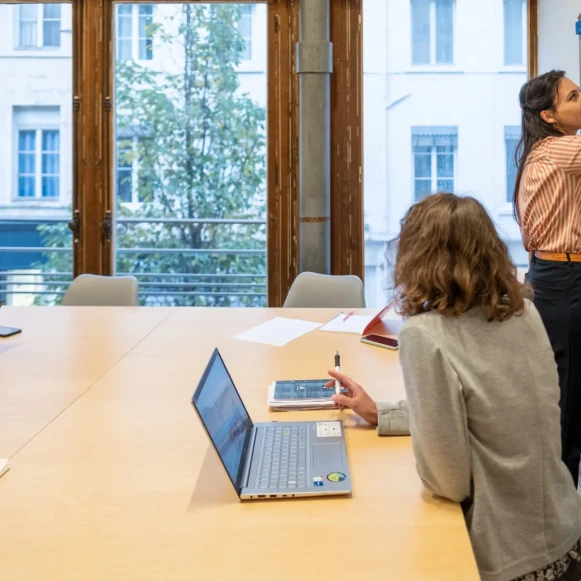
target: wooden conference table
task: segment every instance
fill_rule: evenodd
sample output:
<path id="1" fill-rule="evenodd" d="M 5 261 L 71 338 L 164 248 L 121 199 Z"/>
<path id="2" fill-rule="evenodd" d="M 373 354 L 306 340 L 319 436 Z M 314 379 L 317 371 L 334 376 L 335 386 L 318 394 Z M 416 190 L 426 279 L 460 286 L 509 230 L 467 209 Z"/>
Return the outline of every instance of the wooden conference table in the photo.
<path id="1" fill-rule="evenodd" d="M 266 407 L 267 387 L 274 379 L 324 377 L 337 348 L 342 354 L 342 369 L 362 383 L 376 399 L 396 399 L 404 396 L 397 354 L 359 343 L 357 336 L 314 331 L 280 348 L 233 339 L 234 335 L 279 314 L 323 323 L 337 313 L 333 310 L 297 310 L 153 308 L 57 308 L 1 308 L 0 324 L 21 327 L 23 334 L 0 341 L 0 457 L 9 457 L 11 469 L 0 479 L 0 578 L 9 581 L 52 579 L 60 581 L 305 580 L 333 579 L 419 581 L 476 581 L 478 576 L 460 508 L 426 493 L 417 476 L 409 438 L 379 438 L 372 428 L 345 411 L 269 414 Z M 344 418 L 354 489 L 352 498 L 298 499 L 240 503 L 190 404 L 191 395 L 214 346 L 219 347 L 254 421 Z"/>

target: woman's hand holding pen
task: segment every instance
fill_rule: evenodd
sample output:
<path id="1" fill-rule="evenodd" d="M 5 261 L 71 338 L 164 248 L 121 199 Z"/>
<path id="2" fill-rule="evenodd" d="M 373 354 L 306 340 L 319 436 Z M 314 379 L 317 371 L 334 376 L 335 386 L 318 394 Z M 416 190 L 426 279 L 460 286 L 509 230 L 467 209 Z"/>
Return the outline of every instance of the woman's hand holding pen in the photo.
<path id="1" fill-rule="evenodd" d="M 343 387 L 348 390 L 348 394 L 333 395 L 332 398 L 336 406 L 342 409 L 349 408 L 372 425 L 377 425 L 378 421 L 378 415 L 376 403 L 374 401 L 360 385 L 341 373 L 330 369 L 328 372 L 334 379 L 328 382 L 325 387 L 332 388 L 335 386 L 335 378 L 339 381 Z"/>

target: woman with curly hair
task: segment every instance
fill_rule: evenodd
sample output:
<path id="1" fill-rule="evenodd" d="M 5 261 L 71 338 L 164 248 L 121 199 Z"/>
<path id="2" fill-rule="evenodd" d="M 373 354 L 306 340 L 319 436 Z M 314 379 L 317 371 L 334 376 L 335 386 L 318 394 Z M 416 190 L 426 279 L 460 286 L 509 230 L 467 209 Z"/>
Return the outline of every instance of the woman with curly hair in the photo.
<path id="1" fill-rule="evenodd" d="M 581 498 L 561 457 L 559 387 L 554 355 L 541 318 L 529 298 L 531 290 L 517 280 L 515 268 L 486 211 L 474 198 L 437 193 L 412 206 L 402 221 L 396 256 L 394 278 L 398 311 L 407 319 L 399 337 L 400 355 L 407 400 L 396 405 L 373 402 L 361 386 L 342 374 L 328 371 L 348 389 L 348 395 L 333 395 L 336 405 L 348 408 L 376 426 L 380 435 L 411 433 L 419 476 L 430 492 L 462 504 L 481 578 L 486 581 L 534 580 L 577 581 L 581 578 Z"/>

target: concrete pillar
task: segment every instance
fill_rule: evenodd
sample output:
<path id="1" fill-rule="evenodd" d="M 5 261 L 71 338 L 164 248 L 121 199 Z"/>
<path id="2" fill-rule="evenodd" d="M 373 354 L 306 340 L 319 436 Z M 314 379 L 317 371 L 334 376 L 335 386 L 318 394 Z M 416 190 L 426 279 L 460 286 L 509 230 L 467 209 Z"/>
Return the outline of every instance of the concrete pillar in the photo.
<path id="1" fill-rule="evenodd" d="M 332 46 L 330 39 L 330 0 L 299 0 L 299 41 L 297 45 L 297 72 L 299 76 L 299 121 L 300 125 L 299 148 L 300 173 L 299 177 L 300 199 L 300 253 L 299 272 L 308 271 L 326 274 L 330 273 L 330 78 L 333 69 Z"/>

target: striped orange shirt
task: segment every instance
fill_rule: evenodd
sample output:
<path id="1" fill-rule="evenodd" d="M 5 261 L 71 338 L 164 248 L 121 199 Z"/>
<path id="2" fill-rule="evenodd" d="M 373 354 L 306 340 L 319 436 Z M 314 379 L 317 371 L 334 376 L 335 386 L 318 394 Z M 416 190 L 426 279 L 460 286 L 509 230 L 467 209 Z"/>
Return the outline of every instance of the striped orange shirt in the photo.
<path id="1" fill-rule="evenodd" d="M 581 253 L 581 136 L 549 137 L 540 142 L 529 156 L 522 175 L 519 193 L 518 211 L 521 223 L 521 233 L 524 246 L 527 251 L 535 250 L 558 253 Z"/>

